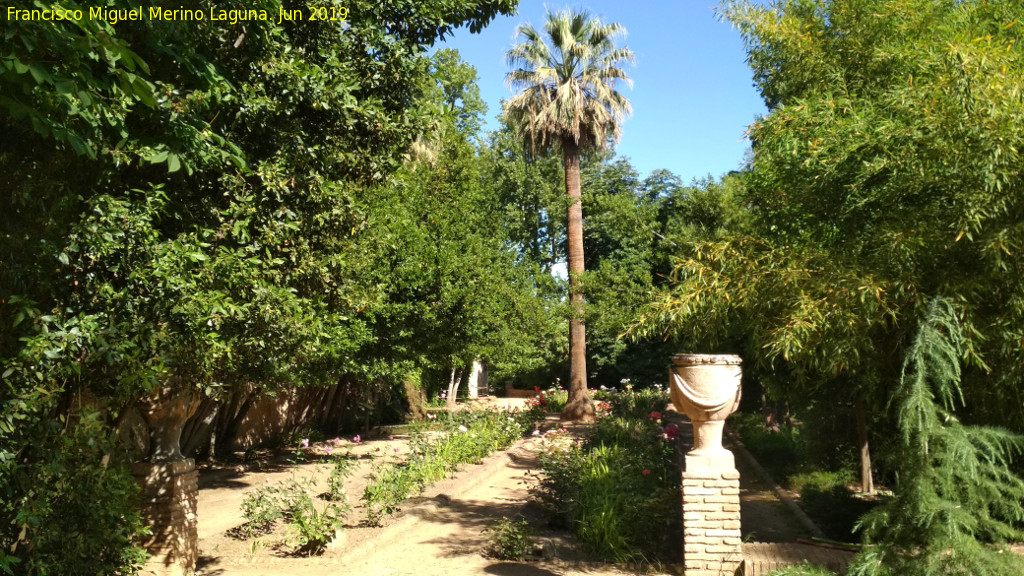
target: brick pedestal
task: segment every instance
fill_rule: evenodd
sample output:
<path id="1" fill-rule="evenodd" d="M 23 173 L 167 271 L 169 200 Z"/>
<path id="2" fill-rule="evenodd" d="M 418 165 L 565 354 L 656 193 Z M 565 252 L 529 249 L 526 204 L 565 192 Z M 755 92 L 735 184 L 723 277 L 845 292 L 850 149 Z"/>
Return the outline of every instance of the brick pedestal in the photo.
<path id="1" fill-rule="evenodd" d="M 141 487 L 141 511 L 144 520 L 153 533 L 143 544 L 151 556 L 141 574 L 148 576 L 188 576 L 194 574 L 198 555 L 197 514 L 198 476 L 193 459 L 184 459 L 171 462 L 133 464 L 132 472 Z"/>
<path id="2" fill-rule="evenodd" d="M 684 472 L 682 477 L 684 569 L 685 576 L 732 576 L 740 571 L 742 560 L 739 487 L 739 473 L 735 470 L 724 470 L 705 469 Z"/>

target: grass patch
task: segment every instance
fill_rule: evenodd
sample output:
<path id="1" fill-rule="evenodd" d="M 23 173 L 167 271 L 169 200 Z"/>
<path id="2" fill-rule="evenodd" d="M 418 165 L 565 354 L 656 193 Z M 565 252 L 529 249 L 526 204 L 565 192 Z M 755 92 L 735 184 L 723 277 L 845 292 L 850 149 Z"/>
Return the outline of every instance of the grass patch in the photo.
<path id="1" fill-rule="evenodd" d="M 745 446 L 777 482 L 800 495 L 801 506 L 829 538 L 842 541 L 857 541 L 860 537 L 853 530 L 860 518 L 878 503 L 877 499 L 867 500 L 859 497 L 847 487 L 857 479 L 852 470 L 823 470 L 810 455 L 814 453 L 800 426 L 784 426 L 778 431 L 769 431 L 759 415 L 742 413 L 731 416 L 728 424 L 738 431 Z"/>
<path id="2" fill-rule="evenodd" d="M 850 542 L 859 540 L 859 536 L 853 530 L 860 518 L 878 504 L 878 499 L 867 500 L 857 496 L 847 485 L 855 481 L 854 473 L 847 471 L 832 472 L 819 470 L 792 475 L 787 481 L 789 488 L 800 494 L 802 507 L 828 537 L 837 540 Z"/>

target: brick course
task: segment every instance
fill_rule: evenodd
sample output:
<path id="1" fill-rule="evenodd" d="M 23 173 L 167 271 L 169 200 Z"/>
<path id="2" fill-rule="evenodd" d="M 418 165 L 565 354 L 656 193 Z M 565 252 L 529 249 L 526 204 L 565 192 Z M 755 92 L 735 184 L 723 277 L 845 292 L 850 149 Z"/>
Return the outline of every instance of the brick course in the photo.
<path id="1" fill-rule="evenodd" d="M 686 576 L 733 576 L 741 569 L 742 557 L 739 503 L 739 475 L 735 470 L 719 471 L 703 470 L 683 473 L 683 495 L 684 567 Z"/>

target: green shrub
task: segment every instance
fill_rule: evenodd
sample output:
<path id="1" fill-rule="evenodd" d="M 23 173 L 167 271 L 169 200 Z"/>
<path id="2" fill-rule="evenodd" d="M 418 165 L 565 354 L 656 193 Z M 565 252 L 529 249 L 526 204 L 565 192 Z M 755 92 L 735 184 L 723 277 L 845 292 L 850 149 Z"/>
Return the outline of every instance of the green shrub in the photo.
<path id="1" fill-rule="evenodd" d="M 321 552 L 343 526 L 344 511 L 331 503 L 319 509 L 307 492 L 301 491 L 296 493 L 290 503 L 288 533 L 286 544 L 292 547 L 295 552 L 314 554 Z"/>
<path id="2" fill-rule="evenodd" d="M 145 551 L 135 546 L 138 538 L 147 533 L 136 507 L 138 488 L 127 467 L 114 458 L 114 443 L 96 413 L 85 412 L 65 429 L 57 422 L 37 436 L 33 444 L 22 451 L 17 459 L 0 459 L 0 519 L 0 565 L 19 574 L 136 574 L 147 556 Z"/>
<path id="3" fill-rule="evenodd" d="M 259 533 L 265 533 L 270 531 L 273 525 L 283 514 L 282 505 L 278 485 L 261 487 L 248 493 L 244 496 L 240 509 L 247 522 L 242 528 L 242 535 L 247 538 L 252 537 Z"/>
<path id="4" fill-rule="evenodd" d="M 347 496 L 344 485 L 345 481 L 352 473 L 351 461 L 344 457 L 336 456 L 332 458 L 333 465 L 328 480 L 328 496 L 331 501 L 347 501 Z"/>
<path id="5" fill-rule="evenodd" d="M 859 576 L 935 576 L 958 575 L 985 576 L 1018 576 L 1024 573 L 1024 559 L 1008 550 L 1006 543 L 1024 539 L 1024 481 L 1008 468 L 1012 458 L 1024 451 L 1024 437 L 1001 429 L 963 425 L 954 412 L 961 397 L 961 362 L 968 344 L 954 302 L 938 298 L 931 302 L 905 358 L 900 380 L 893 391 L 894 409 L 897 415 L 902 458 L 898 463 L 893 497 L 861 518 L 865 542 L 869 544 L 854 560 L 849 573 Z"/>
<path id="6" fill-rule="evenodd" d="M 250 538 L 259 533 L 269 532 L 276 521 L 283 518 L 288 521 L 288 533 L 285 542 L 294 552 L 312 554 L 321 552 L 341 528 L 343 519 L 351 509 L 347 504 L 318 504 L 311 495 L 315 493 L 316 481 L 312 477 L 298 479 L 294 477 L 288 480 L 259 488 L 248 493 L 243 500 L 241 508 L 247 523 L 241 530 L 243 537 Z M 335 462 L 344 462 L 336 466 L 332 475 L 332 481 L 337 473 L 341 479 L 348 474 L 348 462 L 338 457 Z M 338 483 L 327 494 L 335 500 L 334 490 L 338 490 L 339 500 L 344 501 L 344 489 Z"/>
<path id="7" fill-rule="evenodd" d="M 828 491 L 835 487 L 844 487 L 855 480 L 853 473 L 848 471 L 830 471 L 816 470 L 794 474 L 788 477 L 786 484 L 789 489 L 801 494 L 807 491 L 815 490 L 820 491 Z"/>
<path id="8" fill-rule="evenodd" d="M 593 425 L 591 437 L 581 445 L 562 443 L 564 450 L 548 450 L 540 457 L 544 475 L 537 492 L 539 498 L 552 512 L 555 520 L 572 529 L 590 552 L 602 558 L 619 562 L 651 561 L 662 555 L 673 524 L 678 521 L 680 475 L 674 464 L 674 441 L 666 438 L 656 420 L 649 418 L 652 396 L 624 400 L 619 406 L 631 406 L 630 412 L 642 414 L 644 418 L 621 418 L 614 415 L 600 419 Z"/>
<path id="9" fill-rule="evenodd" d="M 430 484 L 451 474 L 462 464 L 479 462 L 493 451 L 507 447 L 533 427 L 539 418 L 543 418 L 543 412 L 535 409 L 524 412 L 508 412 L 496 410 L 463 411 L 451 414 L 444 413 L 431 423 L 414 427 L 411 432 L 411 452 L 408 461 L 400 464 L 386 464 L 374 473 L 374 478 L 364 490 L 363 499 L 367 504 L 368 521 L 375 524 L 385 515 L 393 513 L 404 500 L 420 493 Z"/>
<path id="10" fill-rule="evenodd" d="M 799 428 L 787 425 L 776 431 L 767 428 L 762 417 L 758 414 L 738 413 L 729 418 L 727 428 L 737 431 L 744 445 L 777 481 L 797 473 L 802 463 L 806 462 L 806 444 L 804 436 Z"/>
<path id="11" fill-rule="evenodd" d="M 534 545 L 529 525 L 525 520 L 513 521 L 505 518 L 492 523 L 486 530 L 490 537 L 489 551 L 492 556 L 499 559 L 516 561 L 521 559 L 531 550 Z"/>
<path id="12" fill-rule="evenodd" d="M 798 566 L 788 567 L 783 569 L 772 571 L 768 576 L 836 576 L 833 572 L 823 567 L 804 563 L 806 564 Z"/>
<path id="13" fill-rule="evenodd" d="M 661 412 L 665 410 L 670 400 L 668 392 L 657 388 L 647 388 L 642 390 L 635 391 L 628 389 L 624 391 L 603 394 L 602 399 L 610 404 L 612 414 L 620 418 L 641 420 L 648 419 L 652 412 Z"/>
<path id="14" fill-rule="evenodd" d="M 541 391 L 537 401 L 545 408 L 548 413 L 557 413 L 561 412 L 568 400 L 568 392 L 561 388 L 553 386 L 547 390 Z"/>

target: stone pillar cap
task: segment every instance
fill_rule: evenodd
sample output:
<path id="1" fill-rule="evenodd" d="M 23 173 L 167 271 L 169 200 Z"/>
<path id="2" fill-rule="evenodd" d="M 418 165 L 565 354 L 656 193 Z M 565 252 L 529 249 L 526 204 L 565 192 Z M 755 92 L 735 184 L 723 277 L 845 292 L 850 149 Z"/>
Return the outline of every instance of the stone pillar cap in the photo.
<path id="1" fill-rule="evenodd" d="M 677 354 L 672 357 L 673 365 L 680 366 L 709 365 L 740 365 L 742 361 L 741 357 L 737 355 L 725 354 Z"/>

